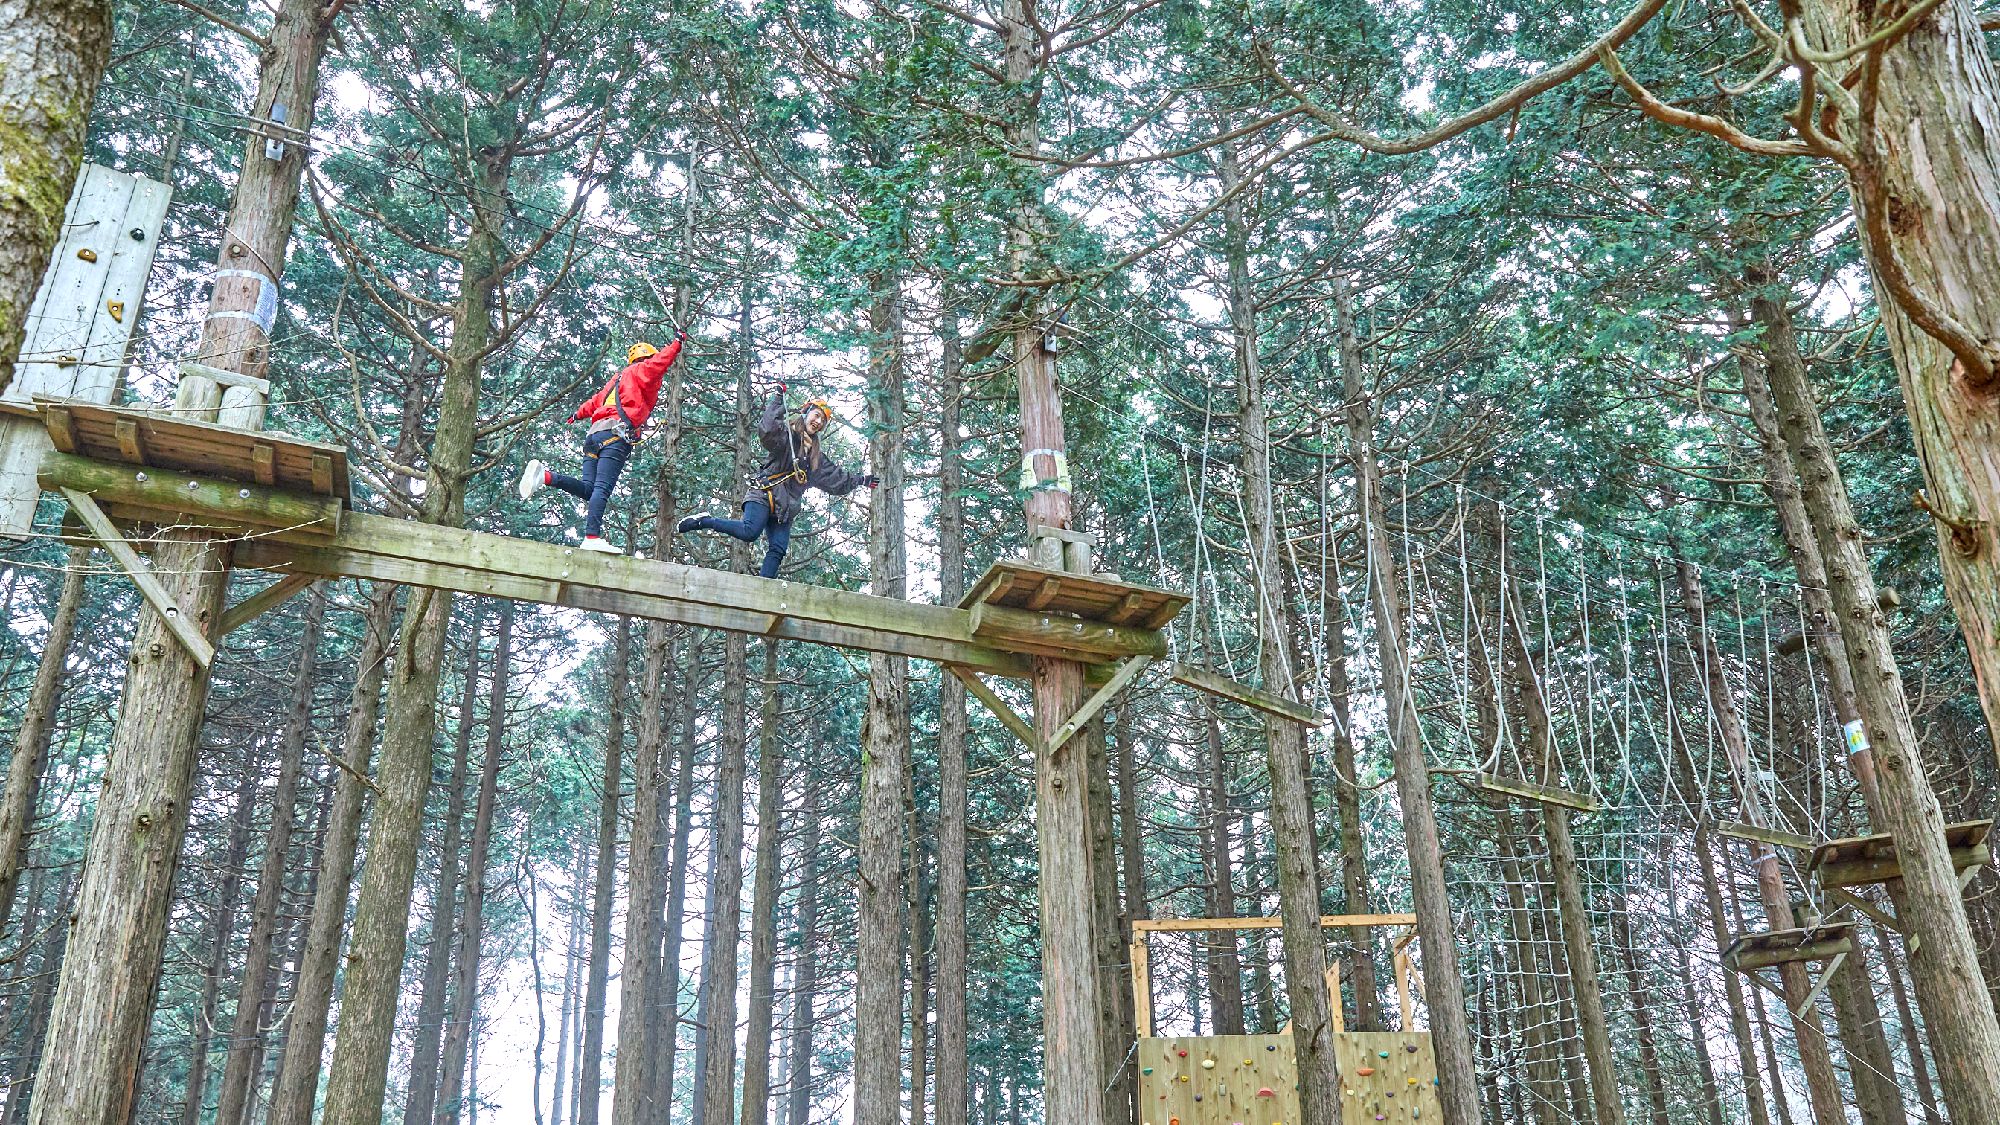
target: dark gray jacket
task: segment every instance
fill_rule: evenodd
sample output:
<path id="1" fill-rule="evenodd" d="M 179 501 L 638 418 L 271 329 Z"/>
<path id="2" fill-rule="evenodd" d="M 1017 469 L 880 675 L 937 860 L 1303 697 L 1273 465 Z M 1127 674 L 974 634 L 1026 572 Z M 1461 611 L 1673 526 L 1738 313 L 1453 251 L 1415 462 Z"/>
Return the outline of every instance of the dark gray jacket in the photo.
<path id="1" fill-rule="evenodd" d="M 774 520 L 784 524 L 796 517 L 808 488 L 817 488 L 834 496 L 843 496 L 862 486 L 863 476 L 840 467 L 827 457 L 817 442 L 808 442 L 803 434 L 789 423 L 781 396 L 775 392 L 766 404 L 759 423 L 759 435 L 768 455 L 764 466 L 752 475 L 743 500 L 769 504 Z"/>

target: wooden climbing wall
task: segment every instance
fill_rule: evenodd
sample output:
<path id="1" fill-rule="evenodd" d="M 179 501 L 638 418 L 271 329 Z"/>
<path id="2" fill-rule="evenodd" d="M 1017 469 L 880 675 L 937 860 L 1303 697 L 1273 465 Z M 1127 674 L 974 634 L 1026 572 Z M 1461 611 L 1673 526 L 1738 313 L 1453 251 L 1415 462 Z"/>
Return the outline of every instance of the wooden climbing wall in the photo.
<path id="1" fill-rule="evenodd" d="M 1295 1060 L 1290 1034 L 1138 1039 L 1140 1125 L 1296 1125 L 1298 1118 Z"/>
<path id="2" fill-rule="evenodd" d="M 1349 1032 L 1335 1036 L 1336 1057 L 1341 1077 L 1343 1125 L 1365 1125 L 1372 1122 L 1436 1121 L 1440 1119 L 1435 1062 L 1429 1033 L 1381 1032 Z"/>
<path id="3" fill-rule="evenodd" d="M 1298 1115 L 1296 1064 L 1291 1035 L 1140 1038 L 1136 1052 L 1141 1125 L 1295 1125 Z M 1428 1033 L 1354 1032 L 1335 1035 L 1336 1057 L 1341 1076 L 1343 1121 L 1347 1125 L 1373 1122 L 1440 1121 L 1435 1062 Z"/>

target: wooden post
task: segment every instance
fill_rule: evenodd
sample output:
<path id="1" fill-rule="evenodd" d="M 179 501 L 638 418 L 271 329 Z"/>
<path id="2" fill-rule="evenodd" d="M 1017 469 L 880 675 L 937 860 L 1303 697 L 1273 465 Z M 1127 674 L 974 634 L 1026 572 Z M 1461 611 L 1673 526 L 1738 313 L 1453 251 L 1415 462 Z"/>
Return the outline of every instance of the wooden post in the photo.
<path id="1" fill-rule="evenodd" d="M 1137 936 L 1130 946 L 1136 1037 L 1147 1038 L 1152 1036 L 1152 1006 L 1150 986 L 1150 969 L 1149 946 L 1143 936 Z"/>

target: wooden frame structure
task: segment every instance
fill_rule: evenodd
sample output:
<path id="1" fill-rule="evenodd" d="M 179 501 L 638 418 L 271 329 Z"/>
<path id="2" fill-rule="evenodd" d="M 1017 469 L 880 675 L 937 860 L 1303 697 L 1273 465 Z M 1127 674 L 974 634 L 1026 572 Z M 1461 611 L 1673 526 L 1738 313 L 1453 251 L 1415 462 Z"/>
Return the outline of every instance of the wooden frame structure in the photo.
<path id="1" fill-rule="evenodd" d="M 1854 949 L 1854 923 L 1824 923 L 1791 929 L 1759 931 L 1738 936 L 1720 953 L 1724 968 L 1740 973 L 1757 985 L 1771 992 L 1796 1016 L 1803 1016 Z M 1795 1009 L 1791 1007 L 1782 988 L 1758 976 L 1756 970 L 1794 963 L 1812 963 L 1821 961 L 1830 962 Z"/>
<path id="2" fill-rule="evenodd" d="M 1016 561 L 995 562 L 958 607 L 932 605 L 661 561 L 590 553 L 569 547 L 352 511 L 346 454 L 339 446 L 190 420 L 168 412 L 112 407 L 76 400 L 37 398 L 34 410 L 55 448 L 38 465 L 37 483 L 70 501 L 69 535 L 103 547 L 168 622 L 173 634 L 204 667 L 215 658 L 210 628 L 174 605 L 144 564 L 145 536 L 131 530 L 192 524 L 236 533 L 234 565 L 274 572 L 280 580 L 228 609 L 211 633 L 223 636 L 321 578 L 354 577 L 672 622 L 935 661 L 949 668 L 1013 733 L 1039 748 L 1033 729 L 981 677 L 1028 678 L 1036 656 L 1085 664 L 1096 690 L 1058 732 L 1060 746 L 1146 670 L 1158 666 L 1173 680 L 1291 721 L 1316 725 L 1319 716 L 1300 705 L 1199 668 L 1168 660 L 1164 628 L 1189 604 L 1187 596 L 1102 575 L 1056 571 Z M 1036 527 L 1087 558 L 1088 536 Z"/>
<path id="3" fill-rule="evenodd" d="M 1130 953 L 1136 1036 L 1143 1039 L 1153 1037 L 1149 934 L 1161 932 L 1175 933 L 1281 929 L 1284 921 L 1277 917 L 1233 917 L 1223 918 L 1142 919 L 1132 922 L 1133 937 Z M 1324 916 L 1320 920 L 1321 928 L 1406 928 L 1392 946 L 1392 958 L 1396 967 L 1395 982 L 1405 1027 L 1413 1016 L 1407 947 L 1415 938 L 1416 915 L 1403 912 Z M 1337 964 L 1328 968 L 1326 981 L 1330 990 L 1331 1010 L 1335 1033 L 1345 1031 Z"/>
<path id="4" fill-rule="evenodd" d="M 1822 887 L 1831 890 L 1885 883 L 1902 877 L 1895 842 L 1891 834 L 1883 834 L 1833 840 L 1814 847 L 1809 870 L 1817 876 Z M 1961 889 L 1976 873 L 1978 869 L 1992 863 L 1990 838 L 1993 822 L 1989 819 L 1946 825 L 1945 834 L 1954 869 L 1959 875 Z"/>

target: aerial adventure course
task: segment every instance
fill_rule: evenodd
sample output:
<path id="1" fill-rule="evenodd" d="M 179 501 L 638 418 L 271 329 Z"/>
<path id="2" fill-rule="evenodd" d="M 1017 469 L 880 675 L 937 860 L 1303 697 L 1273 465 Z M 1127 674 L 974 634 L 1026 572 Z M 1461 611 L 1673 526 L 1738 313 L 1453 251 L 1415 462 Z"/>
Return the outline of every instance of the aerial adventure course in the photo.
<path id="1" fill-rule="evenodd" d="M 0 808 L 0 1125 L 901 1125 L 1726 1125 L 1982 1125 L 2000 1120 L 2000 890 L 1990 838 L 2000 787 L 2000 245 L 2000 20 L 1970 0 L 1518 6 L 951 2 L 819 8 L 531 1 L 464 7 L 316 1 L 0 0 L 0 710 L 15 717 Z"/>

